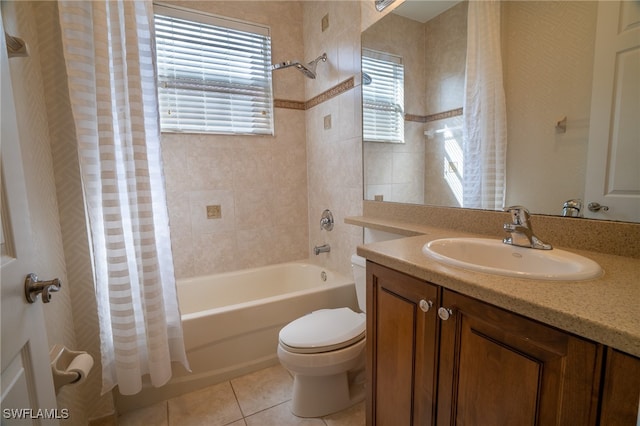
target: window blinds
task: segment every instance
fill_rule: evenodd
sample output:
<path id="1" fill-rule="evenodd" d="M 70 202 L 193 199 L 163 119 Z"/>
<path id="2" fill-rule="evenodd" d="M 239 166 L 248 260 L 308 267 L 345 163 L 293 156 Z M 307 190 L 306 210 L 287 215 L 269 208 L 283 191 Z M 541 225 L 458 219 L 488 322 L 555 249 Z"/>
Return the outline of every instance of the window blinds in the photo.
<path id="1" fill-rule="evenodd" d="M 363 99 L 363 140 L 371 142 L 385 142 L 404 143 L 404 68 L 402 62 L 402 58 L 389 54 L 363 49 L 362 66 L 362 72 L 367 74 L 371 79 L 371 83 L 362 85 Z"/>
<path id="2" fill-rule="evenodd" d="M 273 108 L 271 74 L 271 48 L 268 28 L 171 7 L 156 5 L 154 9 L 158 76 L 158 90 L 162 131 L 175 132 L 241 134 L 273 134 Z"/>

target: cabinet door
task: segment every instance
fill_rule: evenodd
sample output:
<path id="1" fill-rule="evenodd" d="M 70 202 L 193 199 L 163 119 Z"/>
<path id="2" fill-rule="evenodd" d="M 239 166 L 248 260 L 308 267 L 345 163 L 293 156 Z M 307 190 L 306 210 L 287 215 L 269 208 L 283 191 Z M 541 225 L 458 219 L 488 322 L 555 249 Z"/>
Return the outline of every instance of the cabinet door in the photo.
<path id="1" fill-rule="evenodd" d="M 367 394 L 367 426 L 390 426 L 432 425 L 435 412 L 435 402 L 437 331 L 436 313 L 438 300 L 438 288 L 420 280 L 369 262 L 367 266 L 367 372 L 369 388 Z M 425 311 L 430 302 L 432 307 Z"/>
<path id="2" fill-rule="evenodd" d="M 602 403 L 600 425 L 605 426 L 632 425 L 640 424 L 639 402 L 640 398 L 640 359 L 608 348 L 605 365 L 605 376 L 603 386 Z"/>
<path id="3" fill-rule="evenodd" d="M 438 394 L 437 425 L 591 425 L 595 424 L 601 357 L 600 346 L 531 320 L 445 289 L 442 296 L 442 306 L 454 312 L 449 319 L 441 322 L 440 369 Z"/>

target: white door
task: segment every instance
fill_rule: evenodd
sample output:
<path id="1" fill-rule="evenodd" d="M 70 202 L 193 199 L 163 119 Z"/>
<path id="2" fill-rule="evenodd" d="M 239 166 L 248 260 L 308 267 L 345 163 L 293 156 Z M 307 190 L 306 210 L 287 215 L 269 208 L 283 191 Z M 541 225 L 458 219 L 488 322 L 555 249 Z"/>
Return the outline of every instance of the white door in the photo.
<path id="1" fill-rule="evenodd" d="M 596 39 L 588 156 L 585 196 L 585 204 L 596 203 L 607 207 L 594 211 L 584 208 L 585 217 L 640 222 L 640 1 L 599 1 Z"/>
<path id="2" fill-rule="evenodd" d="M 48 348 L 41 298 L 34 304 L 27 303 L 24 291 L 25 276 L 32 271 L 33 253 L 30 219 L 24 179 L 24 174 L 4 31 L 4 22 L 0 13 L 0 31 L 1 129 L 0 150 L 1 176 L 1 219 L 0 226 L 2 230 L 1 299 L 1 425 L 24 424 L 56 425 L 60 422 L 56 419 L 65 416 L 65 412 L 57 409 L 49 359 Z"/>

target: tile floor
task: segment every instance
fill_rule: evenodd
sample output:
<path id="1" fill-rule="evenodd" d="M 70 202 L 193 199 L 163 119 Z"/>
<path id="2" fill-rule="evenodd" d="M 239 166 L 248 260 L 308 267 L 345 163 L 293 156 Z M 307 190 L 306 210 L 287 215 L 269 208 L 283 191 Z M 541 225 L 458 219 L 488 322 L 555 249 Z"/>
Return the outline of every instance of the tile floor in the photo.
<path id="1" fill-rule="evenodd" d="M 293 380 L 287 370 L 277 365 L 200 390 L 119 416 L 117 422 L 118 426 L 260 426 L 363 426 L 365 422 L 365 411 L 363 402 L 341 412 L 321 418 L 305 419 L 299 418 L 290 413 L 291 393 Z"/>

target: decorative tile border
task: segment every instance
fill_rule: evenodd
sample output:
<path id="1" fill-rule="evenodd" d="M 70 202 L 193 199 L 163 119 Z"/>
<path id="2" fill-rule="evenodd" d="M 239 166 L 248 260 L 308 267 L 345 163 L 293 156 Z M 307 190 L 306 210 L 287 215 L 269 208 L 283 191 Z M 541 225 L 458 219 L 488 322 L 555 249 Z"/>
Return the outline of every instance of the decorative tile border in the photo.
<path id="1" fill-rule="evenodd" d="M 425 116 L 416 115 L 410 114 L 405 114 L 405 121 L 419 122 L 422 123 L 430 122 L 439 120 L 463 115 L 463 108 L 459 108 L 457 109 L 451 110 L 429 115 Z"/>
<path id="2" fill-rule="evenodd" d="M 424 123 L 426 122 L 426 116 L 423 116 L 411 114 L 405 114 L 404 116 L 404 120 L 407 121 L 413 122 Z"/>
<path id="3" fill-rule="evenodd" d="M 328 90 L 320 94 L 305 102 L 279 99 L 274 99 L 274 107 L 279 108 L 303 110 L 308 110 L 318 105 L 355 87 L 354 77 L 350 77 L 350 78 L 342 82 Z"/>
<path id="4" fill-rule="evenodd" d="M 353 88 L 355 85 L 354 77 L 353 76 L 328 90 L 314 97 L 306 102 L 282 99 L 274 99 L 274 107 L 278 108 L 300 110 L 307 110 L 316 106 Z M 425 116 L 420 115 L 408 114 L 404 116 L 405 121 L 425 123 L 463 115 L 463 107 Z"/>
<path id="5" fill-rule="evenodd" d="M 280 99 L 274 99 L 274 107 L 277 108 L 291 109 L 300 110 L 305 110 L 305 102 L 301 101 L 288 100 Z"/>

